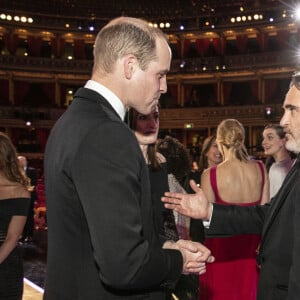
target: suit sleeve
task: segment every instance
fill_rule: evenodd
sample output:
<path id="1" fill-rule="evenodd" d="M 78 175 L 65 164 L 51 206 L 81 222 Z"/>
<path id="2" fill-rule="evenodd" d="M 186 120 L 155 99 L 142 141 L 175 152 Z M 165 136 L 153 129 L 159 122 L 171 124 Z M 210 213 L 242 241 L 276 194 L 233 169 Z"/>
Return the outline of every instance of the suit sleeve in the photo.
<path id="1" fill-rule="evenodd" d="M 218 236 L 224 236 L 240 234 L 261 234 L 263 226 L 264 218 L 269 206 L 269 204 L 253 206 L 249 206 L 225 205 L 214 204 L 213 214 L 211 222 L 210 227 L 207 232 L 207 237 Z"/>
<path id="2" fill-rule="evenodd" d="M 173 287 L 182 272 L 182 257 L 179 251 L 171 250 L 163 250 L 153 230 L 153 219 L 151 213 L 151 196 L 148 175 L 143 168 L 146 168 L 145 162 L 135 138 L 131 131 L 120 122 L 110 122 L 90 132 L 76 155 L 76 162 L 73 168 L 73 174 L 81 201 L 86 217 L 91 236 L 95 259 L 97 263 L 101 280 L 110 287 L 121 289 L 142 289 L 163 286 Z M 85 178 L 88 173 L 90 178 Z"/>
<path id="3" fill-rule="evenodd" d="M 283 247 L 291 247 L 292 255 L 291 264 L 291 268 L 289 276 L 288 289 L 288 293 L 287 300 L 295 300 L 299 299 L 300 291 L 300 259 L 299 255 L 300 251 L 300 236 L 299 232 L 300 224 L 300 203 L 299 199 L 300 195 L 300 186 L 299 184 L 295 186 L 295 195 L 293 195 L 293 206 L 294 212 L 293 221 L 294 219 L 292 232 L 293 236 L 291 238 L 294 242 L 294 246 L 288 245 L 283 245 Z M 300 180 L 300 176 L 298 172 L 298 184 Z"/>

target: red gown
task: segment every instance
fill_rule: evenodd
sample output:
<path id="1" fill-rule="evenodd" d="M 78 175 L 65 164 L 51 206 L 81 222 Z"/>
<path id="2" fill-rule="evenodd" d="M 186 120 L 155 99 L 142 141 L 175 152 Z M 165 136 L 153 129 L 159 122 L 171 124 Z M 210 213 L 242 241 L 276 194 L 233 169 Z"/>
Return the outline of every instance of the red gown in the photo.
<path id="1" fill-rule="evenodd" d="M 211 264 L 207 264 L 207 269 L 205 274 L 200 276 L 200 290 L 199 299 L 204 300 L 255 300 L 256 298 L 259 270 L 256 264 L 256 253 L 260 240 L 260 235 L 239 235 L 225 238 L 207 238 L 204 243 L 211 251 L 215 258 L 215 262 Z M 226 205 L 231 204 L 224 201 L 220 198 L 217 187 L 216 176 L 216 167 L 212 167 L 210 173 L 211 184 L 216 198 L 216 203 Z M 261 162 L 257 161 L 263 178 L 260 199 L 262 196 L 264 181 L 264 170 Z M 255 202 L 239 204 L 237 205 L 245 206 L 256 205 L 260 203 L 261 199 Z"/>

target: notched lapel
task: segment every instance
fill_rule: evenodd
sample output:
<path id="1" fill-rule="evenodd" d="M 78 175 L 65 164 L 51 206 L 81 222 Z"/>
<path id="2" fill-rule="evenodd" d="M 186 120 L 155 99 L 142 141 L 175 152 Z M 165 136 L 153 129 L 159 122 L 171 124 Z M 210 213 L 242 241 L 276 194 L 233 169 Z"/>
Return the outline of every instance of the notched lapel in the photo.
<path id="1" fill-rule="evenodd" d="M 266 218 L 262 233 L 262 236 L 261 249 L 263 245 L 269 230 L 272 225 L 282 206 L 286 200 L 292 188 L 293 187 L 298 176 L 300 166 L 300 162 L 299 157 L 296 162 L 290 171 L 287 175 L 282 185 L 282 187 L 278 192 L 277 194 L 272 200 L 269 211 Z"/>

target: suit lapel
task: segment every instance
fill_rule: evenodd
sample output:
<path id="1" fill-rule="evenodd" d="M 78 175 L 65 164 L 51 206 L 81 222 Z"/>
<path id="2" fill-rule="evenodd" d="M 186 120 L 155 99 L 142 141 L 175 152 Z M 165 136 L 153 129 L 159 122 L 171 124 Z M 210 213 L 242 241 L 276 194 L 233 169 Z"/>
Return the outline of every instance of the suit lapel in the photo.
<path id="1" fill-rule="evenodd" d="M 260 249 L 263 245 L 270 228 L 286 199 L 294 184 L 297 172 L 299 169 L 300 159 L 299 161 L 299 157 L 296 162 L 290 171 L 287 175 L 282 185 L 282 187 L 274 198 L 272 198 L 272 202 L 271 202 L 269 211 L 266 217 L 264 227 L 262 233 L 262 240 Z"/>

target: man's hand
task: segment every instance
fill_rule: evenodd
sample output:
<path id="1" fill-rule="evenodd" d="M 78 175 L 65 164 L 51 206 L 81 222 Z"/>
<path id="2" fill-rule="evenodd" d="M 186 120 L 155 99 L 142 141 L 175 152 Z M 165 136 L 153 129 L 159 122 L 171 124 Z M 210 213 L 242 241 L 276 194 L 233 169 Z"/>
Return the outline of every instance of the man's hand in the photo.
<path id="1" fill-rule="evenodd" d="M 212 205 L 207 199 L 201 188 L 198 187 L 195 181 L 191 180 L 190 183 L 191 188 L 195 191 L 195 194 L 187 194 L 166 192 L 164 197 L 162 197 L 162 200 L 165 204 L 165 208 L 172 209 L 184 215 L 191 217 L 195 219 L 210 220 L 212 212 Z"/>
<path id="2" fill-rule="evenodd" d="M 196 274 L 204 274 L 206 271 L 206 263 L 210 263 L 214 262 L 214 258 L 211 254 L 210 250 L 203 245 L 199 243 L 186 240 L 180 240 L 176 242 L 172 242 L 168 241 L 164 244 L 163 248 L 175 249 L 180 251 L 183 257 L 183 274 L 195 273 Z"/>

